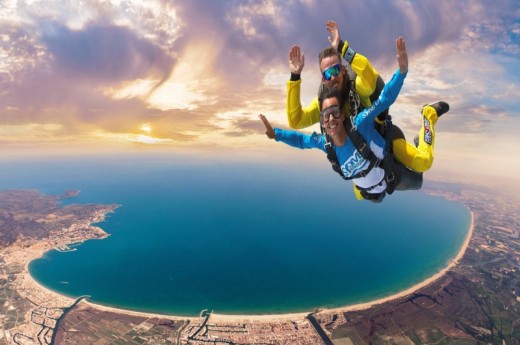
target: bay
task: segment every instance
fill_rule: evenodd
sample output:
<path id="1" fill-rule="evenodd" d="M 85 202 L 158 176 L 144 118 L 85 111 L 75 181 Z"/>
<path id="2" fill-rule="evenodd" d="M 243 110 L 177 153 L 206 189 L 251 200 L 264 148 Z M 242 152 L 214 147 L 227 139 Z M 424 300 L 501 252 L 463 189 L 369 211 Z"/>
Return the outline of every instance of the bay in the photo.
<path id="1" fill-rule="evenodd" d="M 92 302 L 134 310 L 192 316 L 207 308 L 219 313 L 242 314 L 282 313 L 308 311 L 320 307 L 336 307 L 374 300 L 403 290 L 431 276 L 446 266 L 463 244 L 470 222 L 469 212 L 463 205 L 419 192 L 396 193 L 378 205 L 354 200 L 351 184 L 338 178 L 332 171 L 299 163 L 273 164 L 260 160 L 244 162 L 175 155 L 141 155 L 28 160 L 16 159 L 0 167 L 0 188 L 22 189 L 35 188 L 46 194 L 62 194 L 65 189 L 81 189 L 80 195 L 63 203 L 93 203 L 122 205 L 98 225 L 111 235 L 107 239 L 87 241 L 71 252 L 52 251 L 30 264 L 31 275 L 46 287 L 72 297 L 90 294 Z"/>

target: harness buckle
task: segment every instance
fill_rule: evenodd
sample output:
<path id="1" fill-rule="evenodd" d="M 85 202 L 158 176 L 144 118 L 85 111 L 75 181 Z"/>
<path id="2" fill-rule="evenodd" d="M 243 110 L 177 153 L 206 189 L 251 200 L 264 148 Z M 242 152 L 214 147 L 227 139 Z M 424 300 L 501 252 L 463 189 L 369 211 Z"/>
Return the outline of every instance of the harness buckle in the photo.
<path id="1" fill-rule="evenodd" d="M 390 172 L 389 176 L 388 174 L 386 180 L 388 184 L 394 181 L 395 179 L 395 175 L 393 171 L 391 174 Z"/>

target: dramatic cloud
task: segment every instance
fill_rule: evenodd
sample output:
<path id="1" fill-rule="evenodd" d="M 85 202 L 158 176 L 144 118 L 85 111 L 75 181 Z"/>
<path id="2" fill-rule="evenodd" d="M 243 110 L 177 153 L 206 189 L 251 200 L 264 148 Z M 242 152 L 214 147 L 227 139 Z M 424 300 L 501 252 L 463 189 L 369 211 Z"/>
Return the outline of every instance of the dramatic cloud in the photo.
<path id="1" fill-rule="evenodd" d="M 144 39 L 138 37 L 126 28 L 114 26 L 89 26 L 80 31 L 70 29 L 58 24 L 52 23 L 51 33 L 43 33 L 42 42 L 46 47 L 53 64 L 52 69 L 71 79 L 95 79 L 110 83 L 139 78 L 148 77 L 155 75 L 160 78 L 169 72 L 172 67 L 172 59 L 166 55 L 159 47 Z"/>
<path id="2" fill-rule="evenodd" d="M 0 6 L 0 139 L 4 148 L 39 146 L 43 143 L 90 146 L 93 142 L 106 144 L 211 147 L 227 146 L 254 147 L 266 142 L 263 127 L 256 116 L 265 113 L 274 125 L 287 127 L 285 113 L 286 82 L 289 76 L 288 52 L 291 45 L 299 44 L 305 53 L 306 65 L 302 74 L 302 103 L 306 104 L 315 96 L 320 79 L 317 55 L 328 44 L 325 23 L 329 18 L 338 21 L 342 37 L 358 52 L 368 57 L 384 78 L 388 79 L 396 69 L 395 38 L 402 34 L 406 39 L 410 60 L 410 71 L 401 95 L 391 110 L 395 120 L 410 138 L 419 130 L 421 105 L 444 98 L 453 106 L 451 112 L 439 121 L 438 130 L 440 140 L 457 141 L 457 145 L 475 145 L 474 136 L 481 135 L 483 142 L 496 139 L 498 130 L 503 137 L 514 137 L 512 128 L 518 125 L 520 71 L 519 66 L 520 10 L 516 0 L 505 0 L 491 4 L 486 0 L 395 1 L 237 0 L 211 1 L 200 0 L 182 1 L 97 1 L 34 0 L 29 2 L 3 1 Z"/>

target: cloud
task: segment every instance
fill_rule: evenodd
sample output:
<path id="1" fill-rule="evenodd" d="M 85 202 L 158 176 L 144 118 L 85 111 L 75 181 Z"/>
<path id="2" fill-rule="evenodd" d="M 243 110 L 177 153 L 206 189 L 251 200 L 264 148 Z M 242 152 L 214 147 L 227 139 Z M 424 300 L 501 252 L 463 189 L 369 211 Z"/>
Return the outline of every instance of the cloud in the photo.
<path id="1" fill-rule="evenodd" d="M 90 25 L 81 30 L 72 30 L 58 23 L 46 24 L 52 28 L 43 34 L 42 42 L 47 48 L 47 52 L 50 56 L 53 70 L 69 78 L 73 78 L 96 80 L 112 83 L 154 75 L 163 76 L 171 70 L 173 63 L 173 59 L 151 42 L 143 38 L 138 37 L 127 28 L 110 25 L 104 26 Z"/>
<path id="2" fill-rule="evenodd" d="M 306 65 L 302 74 L 302 102 L 305 106 L 316 94 L 319 79 L 317 55 L 328 44 L 325 23 L 329 18 L 338 21 L 342 37 L 356 50 L 367 57 L 387 80 L 396 68 L 394 39 L 400 34 L 406 38 L 411 68 L 402 93 L 392 110 L 397 123 L 412 133 L 418 130 L 420 106 L 444 98 L 452 104 L 452 111 L 438 123 L 442 133 L 477 133 L 496 130 L 498 122 L 518 117 L 520 73 L 517 69 L 519 57 L 519 9 L 516 1 L 506 0 L 489 6 L 488 1 L 452 0 L 430 1 L 326 1 L 236 0 L 214 1 L 196 0 L 179 2 L 153 1 L 75 1 L 47 0 L 27 2 L 3 2 L 0 13 L 0 133 L 13 142 L 18 138 L 28 143 L 49 140 L 95 139 L 122 142 L 145 135 L 160 140 L 167 145 L 254 145 L 264 130 L 255 115 L 265 113 L 274 125 L 286 128 L 285 107 L 285 89 L 289 73 L 287 57 L 290 46 L 299 43 L 306 56 Z M 146 123 L 151 127 L 151 133 L 143 133 L 141 127 Z"/>
<path id="3" fill-rule="evenodd" d="M 169 75 L 175 60 L 171 54 L 163 49 L 159 43 L 151 39 L 152 34 L 143 35 L 141 30 L 111 23 L 104 25 L 96 24 L 106 15 L 90 19 L 73 29 L 63 23 L 42 19 L 45 10 L 36 17 L 29 11 L 23 15 L 30 23 L 11 21 L 2 22 L 4 37 L 0 40 L 1 52 L 10 58 L 3 65 L 0 81 L 3 91 L 0 95 L 0 100 L 3 107 L 0 116 L 2 123 L 27 128 L 26 123 L 60 123 L 63 131 L 55 132 L 56 136 L 63 138 L 73 135 L 80 137 L 96 129 L 110 131 L 117 133 L 137 131 L 138 125 L 155 111 L 149 109 L 145 101 L 134 98 L 114 97 L 105 91 L 123 83 L 146 78 L 156 85 Z M 21 140 L 29 138 L 35 132 L 27 130 L 25 136 L 16 136 Z M 40 136 L 32 136 L 33 140 L 41 140 Z M 93 13 L 100 9 L 95 9 L 89 8 Z"/>
<path id="4" fill-rule="evenodd" d="M 279 14 L 283 10 L 281 6 L 274 1 L 270 0 L 264 0 L 259 2 L 247 1 L 237 5 L 229 11 L 226 17 L 226 21 L 230 22 L 233 26 L 243 34 L 245 39 L 252 40 L 266 39 L 269 35 L 263 30 L 259 30 L 266 26 L 261 23 L 268 23 L 278 28 L 282 26 L 283 22 L 282 18 Z"/>
<path id="5" fill-rule="evenodd" d="M 244 137 L 256 134 L 261 134 L 265 133 L 265 129 L 263 125 L 259 120 L 249 119 L 242 119 L 240 120 L 232 121 L 231 125 L 233 130 L 229 131 L 225 131 L 223 134 L 229 137 Z"/>

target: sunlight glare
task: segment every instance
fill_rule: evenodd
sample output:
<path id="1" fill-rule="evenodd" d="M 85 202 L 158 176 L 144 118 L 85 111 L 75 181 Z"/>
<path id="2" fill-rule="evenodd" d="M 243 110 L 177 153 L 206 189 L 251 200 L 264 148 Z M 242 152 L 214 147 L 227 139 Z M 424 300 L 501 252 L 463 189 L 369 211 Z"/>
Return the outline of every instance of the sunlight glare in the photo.
<path id="1" fill-rule="evenodd" d="M 152 129 L 150 124 L 148 123 L 143 124 L 140 128 L 140 130 L 148 133 L 151 133 Z"/>

